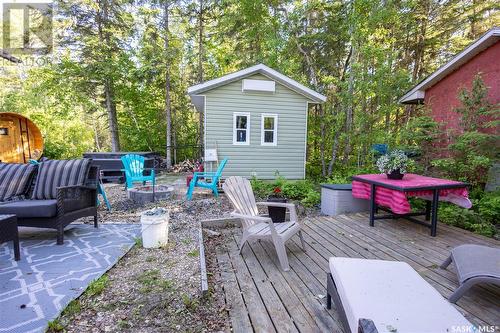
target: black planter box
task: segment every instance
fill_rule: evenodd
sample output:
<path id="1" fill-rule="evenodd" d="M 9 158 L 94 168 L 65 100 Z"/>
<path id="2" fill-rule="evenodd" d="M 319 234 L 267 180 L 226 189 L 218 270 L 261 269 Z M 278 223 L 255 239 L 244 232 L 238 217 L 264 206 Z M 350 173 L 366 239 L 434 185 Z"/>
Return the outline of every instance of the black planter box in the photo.
<path id="1" fill-rule="evenodd" d="M 285 222 L 286 214 L 286 207 L 274 207 L 268 206 L 268 213 L 270 218 L 272 219 L 273 223 L 278 223 Z M 273 202 L 286 203 L 287 199 L 286 198 L 278 197 L 268 197 L 267 201 L 269 202 Z"/>

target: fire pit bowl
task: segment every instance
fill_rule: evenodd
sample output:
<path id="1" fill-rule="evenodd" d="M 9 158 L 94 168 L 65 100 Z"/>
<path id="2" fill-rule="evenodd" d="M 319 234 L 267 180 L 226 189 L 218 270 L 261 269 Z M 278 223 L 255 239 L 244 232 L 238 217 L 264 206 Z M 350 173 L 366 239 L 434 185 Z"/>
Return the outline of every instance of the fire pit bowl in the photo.
<path id="1" fill-rule="evenodd" d="M 155 201 L 165 200 L 169 198 L 174 190 L 173 186 L 161 185 L 155 185 L 154 190 L 154 198 L 153 195 L 153 186 L 142 186 L 128 189 L 128 198 L 139 204 L 143 204 Z"/>

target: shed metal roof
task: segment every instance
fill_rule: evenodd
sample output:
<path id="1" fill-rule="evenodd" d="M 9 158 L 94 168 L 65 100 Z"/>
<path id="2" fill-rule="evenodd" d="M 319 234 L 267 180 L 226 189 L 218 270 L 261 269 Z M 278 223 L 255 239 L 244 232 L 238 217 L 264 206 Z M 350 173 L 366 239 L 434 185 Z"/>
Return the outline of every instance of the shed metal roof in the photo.
<path id="1" fill-rule="evenodd" d="M 198 110 L 203 108 L 204 99 L 200 95 L 205 92 L 227 84 L 258 73 L 266 76 L 275 81 L 308 98 L 317 103 L 322 103 L 326 101 L 326 97 L 288 77 L 269 67 L 263 64 L 258 64 L 251 67 L 199 84 L 189 87 L 188 92 L 194 105 L 195 105 Z"/>

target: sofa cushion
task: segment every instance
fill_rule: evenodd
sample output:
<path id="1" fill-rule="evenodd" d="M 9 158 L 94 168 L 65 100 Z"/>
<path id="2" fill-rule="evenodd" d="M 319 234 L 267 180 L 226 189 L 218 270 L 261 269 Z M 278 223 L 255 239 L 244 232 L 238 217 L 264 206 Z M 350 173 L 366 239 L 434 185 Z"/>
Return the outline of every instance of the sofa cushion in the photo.
<path id="1" fill-rule="evenodd" d="M 34 173 L 36 169 L 36 166 L 28 164 L 0 163 L 0 201 L 9 201 L 23 196 L 27 192 Z"/>
<path id="2" fill-rule="evenodd" d="M 31 199 L 36 199 L 40 200 L 49 199 L 56 199 L 57 191 L 58 187 L 68 186 L 83 185 L 87 177 L 91 162 L 91 159 L 78 159 L 74 160 L 51 160 L 40 163 L 37 177 Z"/>
<path id="3" fill-rule="evenodd" d="M 0 204 L 0 214 L 15 214 L 19 218 L 34 218 L 55 217 L 57 213 L 57 200 L 22 200 L 18 201 L 8 202 Z"/>

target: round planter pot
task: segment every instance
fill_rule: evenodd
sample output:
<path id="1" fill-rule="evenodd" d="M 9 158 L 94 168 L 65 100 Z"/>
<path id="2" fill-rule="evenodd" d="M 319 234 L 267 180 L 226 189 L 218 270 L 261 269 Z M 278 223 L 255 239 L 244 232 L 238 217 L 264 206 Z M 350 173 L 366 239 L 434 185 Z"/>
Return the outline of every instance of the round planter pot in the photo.
<path id="1" fill-rule="evenodd" d="M 399 180 L 403 179 L 404 175 L 404 174 L 401 173 L 399 169 L 395 170 L 391 171 L 393 172 L 387 174 L 388 179 L 397 180 Z"/>
<path id="2" fill-rule="evenodd" d="M 284 207 L 274 207 L 268 206 L 268 213 L 270 218 L 272 219 L 273 223 L 278 223 L 285 222 L 286 214 L 286 208 Z M 284 203 L 288 202 L 286 198 L 278 197 L 268 197 L 267 201 L 270 202 L 275 202 Z"/>

